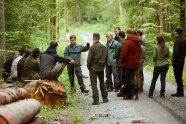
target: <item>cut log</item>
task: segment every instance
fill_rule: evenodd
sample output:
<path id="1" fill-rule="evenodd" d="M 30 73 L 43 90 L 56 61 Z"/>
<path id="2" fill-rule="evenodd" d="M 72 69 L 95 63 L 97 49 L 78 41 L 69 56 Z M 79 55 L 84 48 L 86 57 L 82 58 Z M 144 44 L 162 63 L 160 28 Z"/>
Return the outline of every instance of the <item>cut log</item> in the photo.
<path id="1" fill-rule="evenodd" d="M 61 82 L 45 80 L 41 80 L 39 81 L 31 82 L 27 84 L 24 88 L 26 89 L 28 93 L 28 97 L 31 98 L 38 100 L 42 105 L 52 106 L 57 105 L 63 105 L 63 104 L 66 100 L 66 91 L 65 87 Z"/>
<path id="2" fill-rule="evenodd" d="M 0 105 L 2 105 L 14 102 L 18 100 L 24 99 L 26 97 L 27 93 L 27 91 L 25 89 L 21 88 L 16 89 L 12 88 L 7 88 L 9 89 L 1 89 L 0 92 Z"/>
<path id="3" fill-rule="evenodd" d="M 21 100 L 17 102 L 6 105 L 0 106 L 0 124 L 24 124 L 28 122 L 35 116 L 39 113 L 41 109 L 41 105 L 37 100 L 33 99 L 24 99 L 26 100 Z"/>

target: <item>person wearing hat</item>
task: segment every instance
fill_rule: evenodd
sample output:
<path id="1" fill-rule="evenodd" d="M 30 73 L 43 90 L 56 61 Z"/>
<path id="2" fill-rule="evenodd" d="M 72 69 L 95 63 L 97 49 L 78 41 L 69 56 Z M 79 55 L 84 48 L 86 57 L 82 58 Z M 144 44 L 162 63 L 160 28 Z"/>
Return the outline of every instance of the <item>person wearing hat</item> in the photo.
<path id="1" fill-rule="evenodd" d="M 16 81 L 18 79 L 17 76 L 17 65 L 19 61 L 25 54 L 27 50 L 26 48 L 21 48 L 19 51 L 19 56 L 15 59 L 14 60 L 11 67 L 11 76 L 14 81 Z"/>
<path id="2" fill-rule="evenodd" d="M 59 44 L 55 41 L 51 41 L 50 43 L 50 47 L 48 47 L 46 51 L 42 53 L 41 52 L 40 63 L 40 75 L 41 79 L 56 80 L 57 82 L 57 79 L 61 74 L 66 65 L 66 64 L 71 63 L 71 64 L 75 64 L 75 61 L 67 58 L 62 57 L 58 55 L 56 50 L 58 45 Z"/>
<path id="3" fill-rule="evenodd" d="M 40 55 L 40 51 L 39 48 L 35 48 L 32 52 L 31 56 L 27 57 L 25 60 L 24 66 L 21 78 L 22 82 L 24 80 L 39 80 L 40 78 L 39 71 L 40 73 L 40 66 L 37 60 L 38 59 Z"/>

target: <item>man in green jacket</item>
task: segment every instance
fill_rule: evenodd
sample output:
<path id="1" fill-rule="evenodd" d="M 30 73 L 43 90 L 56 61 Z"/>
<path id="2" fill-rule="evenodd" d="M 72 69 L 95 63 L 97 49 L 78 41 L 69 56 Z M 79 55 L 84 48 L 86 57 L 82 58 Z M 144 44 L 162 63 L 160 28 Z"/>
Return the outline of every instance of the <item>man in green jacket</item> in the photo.
<path id="1" fill-rule="evenodd" d="M 114 89 L 117 83 L 119 83 L 119 80 L 116 69 L 116 59 L 113 58 L 113 57 L 115 53 L 116 45 L 118 42 L 113 39 L 113 33 L 109 31 L 109 32 L 106 33 L 107 42 L 106 47 L 108 51 L 108 60 L 106 66 L 106 78 L 107 78 L 106 82 L 107 86 L 107 90 L 108 92 L 113 91 L 113 87 Z M 114 76 L 114 87 L 113 86 L 112 77 L 112 73 Z"/>
<path id="2" fill-rule="evenodd" d="M 92 105 L 99 105 L 99 98 L 97 86 L 97 76 L 98 78 L 100 83 L 100 87 L 103 101 L 103 103 L 109 102 L 108 101 L 107 97 L 108 95 L 106 91 L 106 87 L 104 83 L 104 68 L 107 62 L 108 55 L 107 48 L 99 42 L 100 38 L 100 34 L 98 33 L 94 33 L 93 36 L 93 40 L 94 42 L 92 46 L 89 51 L 87 62 L 87 67 L 89 70 L 91 85 L 93 93 L 93 97 L 92 95 L 94 102 L 93 101 Z"/>
<path id="3" fill-rule="evenodd" d="M 121 74 L 122 70 L 122 65 L 120 64 L 121 54 L 123 49 L 123 45 L 125 41 L 125 33 L 122 31 L 120 31 L 119 34 L 119 39 L 120 39 L 118 43 L 116 45 L 115 53 L 113 57 L 115 60 L 116 58 L 116 68 L 119 79 L 119 83 L 116 85 L 116 89 L 120 89 L 122 78 L 122 74 L 121 76 L 122 72 Z M 121 92 L 116 96 L 122 96 L 122 92 Z M 125 73 L 124 71 L 123 73 Z"/>
<path id="4" fill-rule="evenodd" d="M 186 49 L 186 40 L 182 35 L 183 30 L 180 28 L 175 28 L 174 33 L 174 37 L 175 35 L 176 39 L 174 43 L 173 52 L 173 63 L 174 73 L 177 85 L 177 92 L 175 94 L 171 94 L 172 97 L 182 97 L 184 96 L 183 83 L 182 77 L 183 73 L 184 63 L 185 63 Z"/>
<path id="5" fill-rule="evenodd" d="M 70 42 L 72 43 L 65 48 L 64 57 L 69 58 L 67 59 L 74 60 L 75 62 L 74 66 L 73 64 L 68 64 L 67 66 L 69 78 L 70 79 L 71 89 L 75 91 L 74 80 L 74 70 L 76 75 L 77 76 L 78 82 L 80 86 L 80 88 L 82 92 L 83 93 L 87 93 L 89 92 L 86 88 L 83 81 L 83 77 L 81 67 L 81 52 L 85 52 L 89 50 L 90 44 L 91 43 L 87 42 L 86 46 L 84 46 L 76 44 L 76 37 L 75 35 L 71 35 L 70 38 Z"/>

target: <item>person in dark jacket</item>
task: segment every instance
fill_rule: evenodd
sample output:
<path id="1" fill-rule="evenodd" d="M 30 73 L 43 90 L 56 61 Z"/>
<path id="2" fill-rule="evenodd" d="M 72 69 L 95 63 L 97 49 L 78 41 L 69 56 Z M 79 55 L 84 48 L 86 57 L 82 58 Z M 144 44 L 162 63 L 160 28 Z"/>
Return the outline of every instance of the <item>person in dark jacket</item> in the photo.
<path id="1" fill-rule="evenodd" d="M 87 67 L 89 70 L 91 85 L 93 94 L 92 98 L 93 96 L 94 103 L 93 101 L 92 105 L 99 105 L 99 98 L 97 86 L 97 78 L 99 79 L 100 85 L 101 94 L 102 94 L 103 103 L 105 103 L 109 101 L 107 98 L 108 94 L 106 91 L 106 87 L 104 81 L 104 68 L 107 62 L 108 57 L 108 53 L 107 49 L 104 45 L 99 42 L 100 38 L 100 34 L 98 33 L 94 33 L 93 36 L 93 40 L 94 42 L 89 51 L 87 62 Z"/>
<path id="2" fill-rule="evenodd" d="M 29 50 L 28 49 L 22 59 L 21 58 L 17 65 L 17 70 L 18 80 L 21 81 L 21 78 L 24 66 L 25 59 L 31 55 L 31 51 Z"/>
<path id="3" fill-rule="evenodd" d="M 40 52 L 39 48 L 35 48 L 32 52 L 32 55 L 26 58 L 24 64 L 23 70 L 21 78 L 22 81 L 27 80 L 39 80 L 40 78 L 39 71 L 40 73 L 40 66 L 37 60 L 38 59 L 40 55 Z"/>
<path id="4" fill-rule="evenodd" d="M 177 85 L 177 92 L 175 94 L 171 94 L 172 97 L 182 97 L 184 96 L 183 83 L 182 77 L 183 73 L 184 63 L 185 63 L 186 49 L 186 40 L 182 35 L 183 30 L 180 28 L 175 28 L 174 33 L 174 37 L 175 35 L 176 39 L 174 43 L 173 52 L 173 62 L 172 62 L 174 70 L 174 73 Z"/>
<path id="5" fill-rule="evenodd" d="M 115 27 L 114 30 L 115 35 L 114 40 L 119 42 L 120 38 L 119 40 L 119 32 L 121 31 L 120 27 Z"/>
<path id="6" fill-rule="evenodd" d="M 122 65 L 120 64 L 121 54 L 123 49 L 123 45 L 125 41 L 125 33 L 122 31 L 120 31 L 119 34 L 119 39 L 120 39 L 118 43 L 116 45 L 115 53 L 113 57 L 115 60 L 116 58 L 116 68 L 119 79 L 119 83 L 117 84 L 116 85 L 116 89 L 120 89 L 121 85 L 122 75 Z M 122 96 L 122 94 L 121 93 L 123 92 L 120 92 L 117 96 Z"/>
<path id="7" fill-rule="evenodd" d="M 62 57 L 58 55 L 56 50 L 58 45 L 59 44 L 55 41 L 51 41 L 53 42 L 50 42 L 50 46 L 45 52 L 41 53 L 40 60 L 40 78 L 43 79 L 53 80 L 57 80 L 57 79 L 61 74 L 66 65 L 66 64 L 71 63 L 71 64 L 75 64 L 75 61 L 73 60 L 71 60 L 67 58 Z M 58 62 L 60 63 L 57 63 Z"/>
<path id="8" fill-rule="evenodd" d="M 133 29 L 129 29 L 125 32 L 127 33 L 127 38 L 125 42 L 124 41 L 124 46 L 122 51 L 121 60 L 121 65 L 125 66 L 126 70 L 127 80 L 126 84 L 129 85 L 131 85 L 133 88 L 136 88 L 134 80 L 135 73 L 139 65 L 140 56 L 141 50 L 141 46 L 140 39 L 136 36 L 134 35 L 134 31 Z M 136 91 L 135 89 L 133 90 Z"/>
<path id="9" fill-rule="evenodd" d="M 82 93 L 87 93 L 89 92 L 86 88 L 83 81 L 83 78 L 81 66 L 81 53 L 84 52 L 88 51 L 90 46 L 90 44 L 91 43 L 87 42 L 86 46 L 83 46 L 76 43 L 76 37 L 75 35 L 71 35 L 70 38 L 70 45 L 69 45 L 65 48 L 64 57 L 71 59 L 69 60 L 74 60 L 75 62 L 75 64 L 68 64 L 67 66 L 69 78 L 70 79 L 71 89 L 73 91 L 75 91 L 76 87 L 75 89 L 74 82 L 74 73 L 76 74 L 80 88 Z"/>
<path id="10" fill-rule="evenodd" d="M 18 56 L 18 53 L 16 52 L 12 52 L 11 55 L 11 57 L 6 60 L 3 66 L 3 78 L 5 82 L 7 79 L 9 79 L 7 80 L 11 79 L 11 68 L 14 58 L 15 60 Z"/>
<path id="11" fill-rule="evenodd" d="M 166 82 L 165 80 L 168 69 L 168 64 L 169 52 L 169 48 L 165 45 L 164 38 L 162 36 L 158 36 L 157 39 L 157 44 L 154 49 L 153 52 L 153 60 L 155 64 L 153 75 L 152 82 L 151 80 L 151 85 L 149 91 L 149 98 L 152 98 L 153 97 L 153 93 L 155 88 L 155 85 L 159 75 L 161 74 L 161 78 L 160 79 L 161 83 L 160 98 L 164 98 L 165 96 L 165 86 Z"/>

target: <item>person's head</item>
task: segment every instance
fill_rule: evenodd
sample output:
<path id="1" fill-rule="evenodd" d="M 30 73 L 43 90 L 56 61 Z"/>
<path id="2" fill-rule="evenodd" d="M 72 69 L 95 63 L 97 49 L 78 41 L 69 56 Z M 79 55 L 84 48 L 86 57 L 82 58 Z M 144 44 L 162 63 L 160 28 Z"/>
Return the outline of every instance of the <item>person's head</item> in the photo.
<path id="1" fill-rule="evenodd" d="M 32 52 L 32 57 L 37 58 L 35 59 L 39 58 L 40 54 L 40 52 L 39 48 L 35 48 Z"/>
<path id="2" fill-rule="evenodd" d="M 31 51 L 29 50 L 27 50 L 24 56 L 26 58 L 31 55 Z"/>
<path id="3" fill-rule="evenodd" d="M 178 27 L 174 29 L 174 36 L 177 37 L 181 35 L 182 35 L 183 30 L 181 30 L 183 29 Z"/>
<path id="4" fill-rule="evenodd" d="M 127 37 L 130 37 L 134 35 L 134 30 L 130 28 L 125 32 L 127 33 Z"/>
<path id="5" fill-rule="evenodd" d="M 19 55 L 23 56 L 26 52 L 28 50 L 25 48 L 21 48 L 19 51 Z"/>
<path id="6" fill-rule="evenodd" d="M 106 33 L 106 35 L 107 41 L 111 42 L 113 38 L 113 33 L 110 31 Z"/>
<path id="7" fill-rule="evenodd" d="M 125 37 L 125 32 L 124 31 L 120 31 L 119 34 L 119 39 L 124 39 Z"/>
<path id="8" fill-rule="evenodd" d="M 119 28 L 121 27 L 115 27 L 114 30 L 115 35 L 117 36 L 119 33 L 121 29 Z"/>
<path id="9" fill-rule="evenodd" d="M 93 33 L 93 41 L 95 42 L 99 42 L 100 38 L 100 34 L 98 33 Z"/>
<path id="10" fill-rule="evenodd" d="M 75 45 L 76 43 L 76 36 L 75 35 L 71 35 L 70 37 L 70 41 L 71 45 Z"/>
<path id="11" fill-rule="evenodd" d="M 11 53 L 11 57 L 14 59 L 16 59 L 18 57 L 18 53 L 19 52 L 15 51 Z"/>
<path id="12" fill-rule="evenodd" d="M 165 44 L 163 36 L 158 36 L 157 39 L 157 43 L 162 51 L 163 50 L 165 49 Z"/>
<path id="13" fill-rule="evenodd" d="M 55 49 L 57 48 L 58 44 L 56 41 L 51 41 L 50 44 L 50 48 Z"/>
<path id="14" fill-rule="evenodd" d="M 136 30 L 137 34 L 138 37 L 142 37 L 143 33 L 143 31 L 139 29 Z"/>

